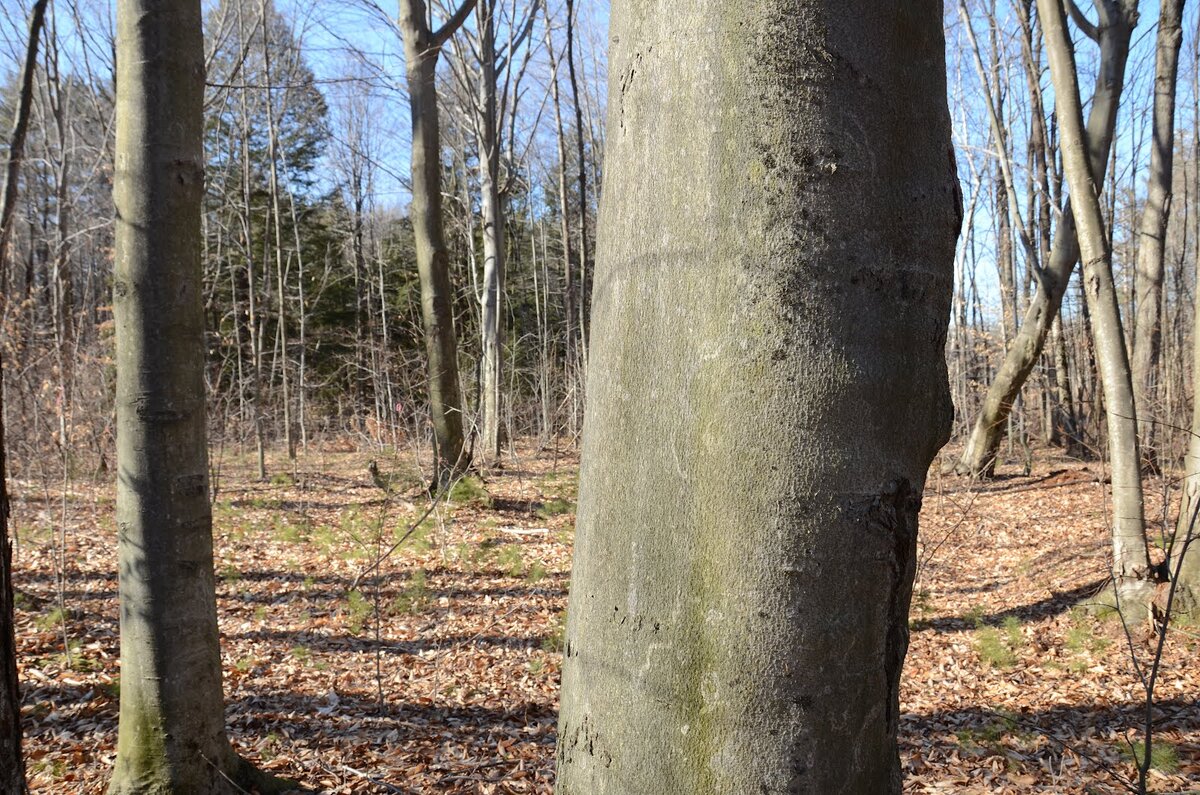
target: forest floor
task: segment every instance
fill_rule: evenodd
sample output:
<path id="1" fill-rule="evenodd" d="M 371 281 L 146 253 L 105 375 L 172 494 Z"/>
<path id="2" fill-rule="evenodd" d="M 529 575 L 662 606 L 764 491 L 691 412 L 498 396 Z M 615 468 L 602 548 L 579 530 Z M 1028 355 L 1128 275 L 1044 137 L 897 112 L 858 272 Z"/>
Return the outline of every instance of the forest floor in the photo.
<path id="1" fill-rule="evenodd" d="M 573 456 L 524 448 L 503 472 L 462 482 L 373 573 L 367 568 L 402 537 L 427 509 L 412 459 L 380 458 L 380 468 L 393 483 L 389 494 L 372 483 L 367 454 L 312 451 L 295 463 L 272 457 L 270 482 L 257 482 L 249 458 L 223 462 L 213 517 L 229 734 L 240 752 L 270 770 L 329 793 L 551 793 L 560 651 L 573 530 L 577 462 Z M 909 793 L 1104 793 L 1125 791 L 1146 700 L 1131 660 L 1147 664 L 1157 640 L 1148 623 L 1123 630 L 1120 620 L 1078 609 L 1106 578 L 1105 502 L 1098 466 L 1041 456 L 1030 478 L 1001 467 L 1001 479 L 981 486 L 935 474 L 929 482 L 922 519 L 922 545 L 902 697 L 901 750 Z M 116 570 L 112 487 L 101 483 L 15 480 L 17 622 L 30 780 L 34 792 L 102 793 L 114 759 L 119 691 Z M 1200 787 L 1200 625 L 1182 625 L 1169 634 L 1158 683 L 1151 792 L 1183 792 Z M 1156 517 L 1169 490 L 1153 482 L 1148 513 Z"/>

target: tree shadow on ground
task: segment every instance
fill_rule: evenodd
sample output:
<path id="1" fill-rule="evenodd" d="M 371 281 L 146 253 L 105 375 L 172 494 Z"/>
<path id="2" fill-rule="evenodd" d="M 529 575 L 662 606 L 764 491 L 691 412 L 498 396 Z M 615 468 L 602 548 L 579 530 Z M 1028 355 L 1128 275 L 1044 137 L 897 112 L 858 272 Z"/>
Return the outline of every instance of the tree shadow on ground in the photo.
<path id="1" fill-rule="evenodd" d="M 1080 602 L 1099 593 L 1108 580 L 1102 579 L 1078 587 L 1069 591 L 1057 592 L 1046 598 L 1029 604 L 982 616 L 966 615 L 913 620 L 909 631 L 918 632 L 931 630 L 939 633 L 968 631 L 976 629 L 980 624 L 991 625 L 999 625 L 1010 617 L 1015 617 L 1023 623 L 1041 620 L 1068 612 Z"/>

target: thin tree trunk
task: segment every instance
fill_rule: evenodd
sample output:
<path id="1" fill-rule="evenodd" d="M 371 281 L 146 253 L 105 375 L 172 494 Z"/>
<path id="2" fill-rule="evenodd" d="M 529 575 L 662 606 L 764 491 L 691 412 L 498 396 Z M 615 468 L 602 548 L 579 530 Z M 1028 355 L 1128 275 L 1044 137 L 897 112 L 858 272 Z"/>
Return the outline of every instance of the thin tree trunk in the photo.
<path id="1" fill-rule="evenodd" d="M 278 296 L 277 300 L 278 316 L 277 323 L 281 340 L 280 368 L 281 372 L 282 412 L 286 450 L 290 459 L 295 459 L 296 451 L 291 412 L 291 399 L 289 377 L 286 296 L 286 284 L 283 260 L 282 214 L 279 199 L 280 189 L 278 177 L 277 154 L 277 132 L 271 85 L 272 78 L 269 32 L 268 0 L 264 0 L 262 34 L 264 61 L 265 94 L 268 131 L 269 188 L 271 197 L 271 214 L 273 222 L 274 244 Z"/>
<path id="2" fill-rule="evenodd" d="M 475 18 L 480 27 L 479 48 L 480 67 L 478 93 L 477 123 L 484 265 L 483 269 L 480 380 L 481 427 L 480 450 L 482 458 L 488 463 L 498 460 L 500 453 L 500 386 L 502 382 L 503 318 L 503 289 L 505 274 L 505 213 L 499 184 L 500 150 L 500 132 L 497 120 L 496 53 L 494 10 L 491 0 L 479 0 Z"/>
<path id="3" fill-rule="evenodd" d="M 947 106 L 941 1 L 830 0 L 625 0 L 613 4 L 610 106 L 576 550 L 568 614 L 558 746 L 558 795 L 740 793 L 901 793 L 897 738 L 900 672 L 906 652 L 918 513 L 927 467 L 949 432 L 952 414 L 944 357 L 956 234 L 962 218 Z"/>
<path id="4" fill-rule="evenodd" d="M 587 221 L 588 196 L 586 158 L 583 137 L 584 133 L 580 93 L 576 73 L 574 52 L 575 26 L 574 0 L 566 0 L 566 59 L 576 126 L 576 139 L 578 202 L 578 261 L 579 265 L 578 294 L 580 357 L 581 369 L 579 375 L 582 384 L 586 378 L 588 354 L 588 325 L 590 285 L 588 275 L 589 251 Z"/>
<path id="5" fill-rule="evenodd" d="M 550 68 L 550 91 L 554 110 L 558 163 L 558 197 L 560 213 L 560 230 L 563 248 L 564 282 L 564 311 L 566 323 L 566 351 L 568 368 L 572 368 L 578 354 L 577 335 L 578 327 L 576 321 L 577 292 L 573 262 L 573 242 L 570 227 L 570 211 L 568 198 L 567 175 L 566 135 L 562 115 L 559 81 L 558 62 L 554 46 L 550 12 L 548 6 L 543 6 L 547 21 L 545 39 Z"/>
<path id="6" fill-rule="evenodd" d="M 1069 200 L 1059 223 L 1057 236 L 1048 261 L 1037 277 L 1037 289 L 1030 302 L 1016 339 L 1006 353 L 1004 361 L 994 378 L 974 423 L 964 451 L 955 468 L 961 474 L 978 478 L 992 476 L 1008 416 L 1020 391 L 1039 359 L 1079 256 L 1073 208 Z M 1099 185 L 1104 176 L 1113 137 L 1118 105 L 1123 87 L 1133 20 L 1119 13 L 1099 29 L 1100 66 L 1087 127 L 1087 141 L 1092 171 Z"/>
<path id="7" fill-rule="evenodd" d="M 9 293 L 9 274 L 7 264 L 7 253 L 13 226 L 12 219 L 16 207 L 19 185 L 19 177 L 24 154 L 25 141 L 28 128 L 38 47 L 45 16 L 48 0 L 35 0 L 30 13 L 27 46 L 18 83 L 19 88 L 16 109 L 10 134 L 2 194 L 0 194 L 0 278 L 0 307 Z M 27 278 L 25 288 L 29 289 L 31 279 Z"/>
<path id="8" fill-rule="evenodd" d="M 1147 195 L 1141 222 L 1136 281 L 1137 308 L 1133 352 L 1133 380 L 1143 454 L 1153 461 L 1158 461 L 1156 418 L 1160 416 L 1156 402 L 1162 325 L 1162 292 L 1164 272 L 1165 239 L 1171 206 L 1173 166 L 1175 95 L 1182 35 L 1182 12 L 1186 0 L 1161 0 L 1159 28 L 1157 38 L 1152 143 Z"/>
<path id="9" fill-rule="evenodd" d="M 411 171 L 412 175 L 412 198 L 411 211 L 422 292 L 422 307 L 429 375 L 429 401 L 434 434 L 436 482 L 444 483 L 470 465 L 463 435 L 463 416 L 458 373 L 456 334 L 454 324 L 448 253 L 444 236 L 441 182 L 440 129 L 437 104 L 436 67 L 442 45 L 465 20 L 474 4 L 468 0 L 438 32 L 431 31 L 426 21 L 425 0 L 401 0 L 399 21 L 404 43 L 412 129 Z"/>
<path id="10" fill-rule="evenodd" d="M 1082 256 L 1085 291 L 1091 317 L 1091 328 L 1104 395 L 1112 485 L 1112 510 L 1113 578 L 1122 598 L 1143 590 L 1150 575 L 1149 553 L 1145 537 L 1143 497 L 1132 378 L 1112 269 L 1111 253 L 1099 195 L 1099 186 L 1089 162 L 1073 48 L 1067 29 L 1062 0 L 1037 0 L 1047 48 L 1061 134 L 1061 148 L 1065 172 L 1075 212 L 1078 241 Z"/>
<path id="11" fill-rule="evenodd" d="M 121 620 L 121 685 L 118 747 L 110 793 L 231 793 L 252 788 L 279 792 L 284 784 L 255 770 L 234 753 L 225 735 L 213 564 L 207 457 L 200 221 L 203 190 L 203 49 L 199 0 L 128 0 L 117 7 L 118 88 L 114 201 L 117 213 L 114 306 L 116 328 L 118 461 L 117 514 Z"/>

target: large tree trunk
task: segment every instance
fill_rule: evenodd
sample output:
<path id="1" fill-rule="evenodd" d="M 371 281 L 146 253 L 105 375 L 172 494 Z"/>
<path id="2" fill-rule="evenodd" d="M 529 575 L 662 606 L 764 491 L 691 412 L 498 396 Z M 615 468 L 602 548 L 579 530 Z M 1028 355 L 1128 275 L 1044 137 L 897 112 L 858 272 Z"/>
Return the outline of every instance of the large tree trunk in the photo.
<path id="1" fill-rule="evenodd" d="M 1027 309 L 1019 331 L 992 383 L 975 422 L 963 453 L 955 468 L 958 473 L 975 477 L 990 477 L 994 471 L 996 458 L 1010 411 L 1027 378 L 1038 362 L 1079 256 L 1073 208 L 1069 201 L 1059 223 L 1057 236 L 1048 261 L 1037 278 L 1037 289 Z M 1112 141 L 1134 20 L 1118 12 L 1099 30 L 1100 66 L 1087 127 L 1087 140 L 1091 169 L 1099 185 L 1103 182 Z"/>
<path id="2" fill-rule="evenodd" d="M 226 739 L 213 567 L 206 433 L 200 213 L 203 188 L 202 109 L 204 68 L 200 0 L 126 0 L 117 6 L 118 87 L 114 199 L 117 217 L 114 286 L 117 375 L 117 515 L 121 619 L 121 683 L 118 751 L 109 793 L 230 793 L 251 788 L 272 789 L 276 783 L 237 757 Z"/>
<path id="3" fill-rule="evenodd" d="M 613 4 L 610 109 L 577 540 L 567 631 L 558 750 L 559 795 L 700 795 L 737 792 L 900 793 L 898 684 L 907 643 L 918 512 L 928 464 L 948 436 L 951 413 L 944 354 L 955 242 L 961 214 L 947 106 L 941 3 L 934 0 L 762 0 L 733 4 L 711 0 L 626 0 Z"/>
<path id="4" fill-rule="evenodd" d="M 26 792 L 25 773 L 22 751 L 21 702 L 14 627 L 14 603 L 12 577 L 12 548 L 8 532 L 9 502 L 7 488 L 4 423 L 4 391 L 3 362 L 0 358 L 0 792 L 16 795 Z M 48 0 L 36 0 L 31 11 L 25 56 L 18 84 L 19 90 L 0 197 L 0 309 L 8 292 L 7 253 L 18 190 L 19 175 L 30 112 L 33 76 L 37 60 L 37 53 Z"/>
<path id="5" fill-rule="evenodd" d="M 411 155 L 412 193 L 411 211 L 422 296 L 422 308 L 429 379 L 429 403 L 434 433 L 436 482 L 445 483 L 469 464 L 464 440 L 462 403 L 460 395 L 456 333 L 454 325 L 448 251 L 445 240 L 442 206 L 440 138 L 436 83 L 436 68 L 441 45 L 452 30 L 444 28 L 435 35 L 427 26 L 425 0 L 401 0 L 399 21 L 404 43 L 412 130 Z"/>
<path id="6" fill-rule="evenodd" d="M 1175 99 L 1179 57 L 1182 40 L 1182 11 L 1186 0 L 1161 0 L 1159 29 L 1157 35 L 1154 108 L 1149 183 L 1141 225 L 1135 289 L 1137 301 L 1133 356 L 1133 380 L 1143 453 L 1157 461 L 1155 450 L 1157 408 L 1155 399 L 1161 341 L 1161 316 L 1165 239 L 1170 210 L 1173 161 Z"/>
<path id="7" fill-rule="evenodd" d="M 1038 0 L 1060 125 L 1063 166 L 1075 210 L 1078 241 L 1081 251 L 1086 299 L 1090 310 L 1091 329 L 1104 396 L 1112 486 L 1112 506 L 1113 578 L 1120 595 L 1144 589 L 1150 573 L 1148 549 L 1145 538 L 1143 496 L 1132 378 L 1113 275 L 1109 240 L 1099 198 L 1099 183 L 1095 181 L 1088 155 L 1073 47 L 1067 29 L 1062 0 Z"/>

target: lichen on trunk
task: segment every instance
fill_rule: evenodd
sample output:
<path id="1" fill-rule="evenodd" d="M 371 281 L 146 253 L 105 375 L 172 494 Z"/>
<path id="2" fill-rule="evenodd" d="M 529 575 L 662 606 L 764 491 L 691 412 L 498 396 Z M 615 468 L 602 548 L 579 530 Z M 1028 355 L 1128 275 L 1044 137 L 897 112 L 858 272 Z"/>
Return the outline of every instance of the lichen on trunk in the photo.
<path id="1" fill-rule="evenodd" d="M 901 792 L 896 739 L 898 677 L 906 647 L 917 511 L 928 465 L 948 435 L 951 412 L 943 354 L 960 206 L 946 104 L 941 4 L 770 0 L 742 3 L 640 1 L 613 4 L 608 152 L 599 233 L 577 539 L 567 628 L 558 755 L 558 795 Z"/>

